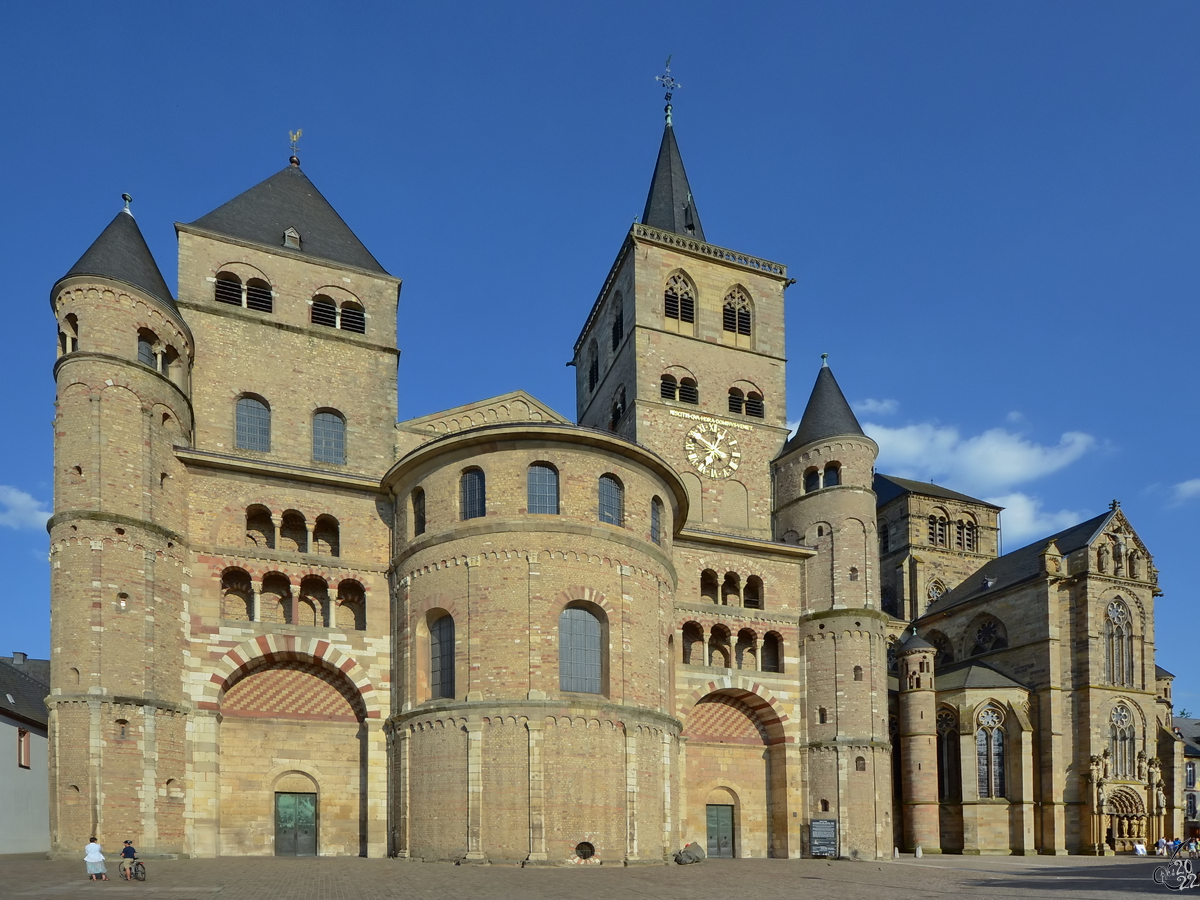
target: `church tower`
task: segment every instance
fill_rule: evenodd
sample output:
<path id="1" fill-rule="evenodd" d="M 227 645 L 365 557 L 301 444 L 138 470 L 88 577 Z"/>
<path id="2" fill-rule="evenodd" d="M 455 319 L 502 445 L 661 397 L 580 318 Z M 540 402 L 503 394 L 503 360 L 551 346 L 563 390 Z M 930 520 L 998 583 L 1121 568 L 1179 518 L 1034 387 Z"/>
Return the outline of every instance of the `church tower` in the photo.
<path id="1" fill-rule="evenodd" d="M 173 447 L 191 442 L 193 430 L 190 382 L 194 340 L 127 205 L 52 289 L 50 299 L 59 328 L 59 357 L 54 369 L 56 385 L 54 517 L 50 520 L 52 638 L 50 716 L 52 849 L 73 852 L 92 834 L 130 835 L 143 851 L 182 851 L 184 805 L 179 799 L 184 776 L 185 704 L 183 688 L 187 506 L 184 478 Z"/>
<path id="2" fill-rule="evenodd" d="M 690 498 L 690 528 L 769 539 L 771 526 L 769 462 L 786 439 L 784 290 L 788 283 L 786 266 L 708 244 L 675 135 L 668 103 L 666 123 L 643 215 L 628 233 L 574 348 L 577 379 L 577 420 L 583 425 L 615 431 L 659 453 L 684 475 Z"/>
<path id="3" fill-rule="evenodd" d="M 773 465 L 776 493 L 775 532 L 784 542 L 816 547 L 817 554 L 805 564 L 804 599 L 799 626 L 801 690 L 806 698 L 806 741 L 809 804 L 813 818 L 837 819 L 841 855 L 874 858 L 890 849 L 891 770 L 887 736 L 886 624 L 889 617 L 880 611 L 877 586 L 878 552 L 875 531 L 875 496 L 871 487 L 878 446 L 864 433 L 827 364 L 821 368 L 796 433 L 787 443 Z"/>

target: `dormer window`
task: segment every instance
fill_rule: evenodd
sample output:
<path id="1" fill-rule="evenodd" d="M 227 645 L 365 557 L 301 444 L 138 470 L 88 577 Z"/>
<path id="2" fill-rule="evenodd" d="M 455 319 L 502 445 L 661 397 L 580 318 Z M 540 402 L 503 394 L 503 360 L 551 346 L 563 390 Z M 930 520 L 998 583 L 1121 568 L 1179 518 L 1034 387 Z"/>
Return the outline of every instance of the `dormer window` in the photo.
<path id="1" fill-rule="evenodd" d="M 288 227 L 284 233 L 283 240 L 283 246 L 290 248 L 299 250 L 301 246 L 301 240 L 299 232 L 294 227 Z"/>

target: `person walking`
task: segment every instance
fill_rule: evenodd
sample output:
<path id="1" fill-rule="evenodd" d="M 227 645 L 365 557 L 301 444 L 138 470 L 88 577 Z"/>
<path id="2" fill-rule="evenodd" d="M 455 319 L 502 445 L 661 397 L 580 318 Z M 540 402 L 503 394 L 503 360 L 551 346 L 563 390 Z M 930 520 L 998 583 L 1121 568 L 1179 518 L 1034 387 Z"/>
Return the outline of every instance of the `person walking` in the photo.
<path id="1" fill-rule="evenodd" d="M 105 859 L 102 848 L 94 835 L 85 847 L 85 855 L 84 859 L 90 881 L 102 880 L 107 881 Z"/>

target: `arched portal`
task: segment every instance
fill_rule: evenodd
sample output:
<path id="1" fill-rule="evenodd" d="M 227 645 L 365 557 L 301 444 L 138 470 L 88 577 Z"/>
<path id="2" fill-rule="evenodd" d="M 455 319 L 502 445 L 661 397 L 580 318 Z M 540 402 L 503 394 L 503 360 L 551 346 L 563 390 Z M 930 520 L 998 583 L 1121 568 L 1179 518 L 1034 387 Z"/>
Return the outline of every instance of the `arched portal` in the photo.
<path id="1" fill-rule="evenodd" d="M 787 806 L 783 724 L 770 701 L 746 688 L 722 687 L 700 696 L 684 716 L 685 764 L 686 839 L 707 847 L 710 856 L 745 857 L 787 856 Z"/>
<path id="2" fill-rule="evenodd" d="M 1125 785 L 1112 790 L 1108 798 L 1105 834 L 1106 842 L 1115 851 L 1133 851 L 1136 843 L 1145 844 L 1147 839 L 1146 816 L 1145 804 L 1137 791 Z"/>
<path id="3" fill-rule="evenodd" d="M 214 701 L 219 712 L 217 733 L 219 776 L 219 851 L 221 855 L 364 855 L 367 849 L 368 706 L 363 694 L 343 669 L 320 657 L 294 652 L 286 655 L 267 653 L 243 661 L 217 684 Z"/>

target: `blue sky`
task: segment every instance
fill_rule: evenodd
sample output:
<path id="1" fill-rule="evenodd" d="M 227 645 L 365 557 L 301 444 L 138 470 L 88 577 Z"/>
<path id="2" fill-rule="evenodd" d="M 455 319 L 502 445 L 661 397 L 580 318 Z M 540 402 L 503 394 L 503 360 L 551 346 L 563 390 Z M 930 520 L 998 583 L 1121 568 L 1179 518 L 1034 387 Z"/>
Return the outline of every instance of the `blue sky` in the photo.
<path id="1" fill-rule="evenodd" d="M 51 501 L 54 329 L 47 293 L 132 193 L 136 216 L 170 284 L 175 285 L 174 221 L 190 222 L 286 165 L 288 130 L 303 127 L 303 167 L 386 268 L 405 280 L 400 309 L 400 410 L 402 419 L 521 387 L 569 415 L 574 410 L 570 347 L 631 221 L 641 213 L 661 132 L 662 98 L 654 77 L 674 53 L 676 130 L 709 241 L 789 264 L 789 416 L 799 417 L 824 351 L 882 453 L 880 470 L 939 482 L 1002 503 L 1006 550 L 1103 511 L 1117 497 L 1162 569 L 1158 619 L 1159 663 L 1177 674 L 1176 703 L 1200 715 L 1200 670 L 1192 663 L 1200 615 L 1187 575 L 1200 499 L 1196 367 L 1200 130 L 1200 4 L 1052 3 L 524 4 L 18 4 L 5 9 L 6 51 L 0 59 L 2 230 L 8 341 L 0 360 L 7 430 L 0 487 L 0 561 L 9 575 L 0 652 L 49 653 L 45 517 Z"/>

